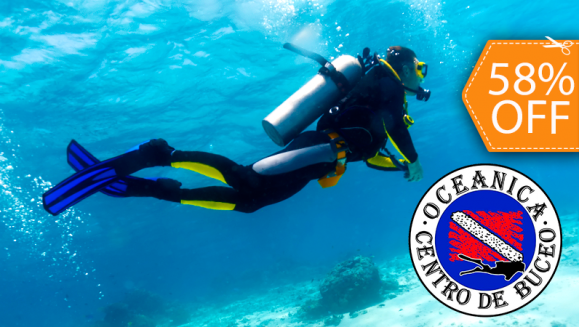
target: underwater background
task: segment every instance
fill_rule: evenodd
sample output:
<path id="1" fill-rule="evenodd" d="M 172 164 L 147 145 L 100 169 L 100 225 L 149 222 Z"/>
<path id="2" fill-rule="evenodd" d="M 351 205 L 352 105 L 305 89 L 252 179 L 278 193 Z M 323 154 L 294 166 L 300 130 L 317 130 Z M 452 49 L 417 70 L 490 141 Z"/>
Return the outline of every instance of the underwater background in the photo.
<path id="1" fill-rule="evenodd" d="M 578 39 L 576 1 L 514 1 L 252 0 L 45 0 L 4 0 L 0 4 L 0 327 L 91 326 L 104 318 L 103 308 L 123 300 L 128 292 L 147 291 L 192 314 L 190 326 L 296 326 L 323 325 L 321 321 L 302 321 L 292 317 L 307 295 L 315 297 L 320 281 L 338 262 L 360 255 L 372 258 L 382 273 L 400 286 L 395 297 L 357 317 L 344 317 L 339 326 L 513 325 L 546 326 L 579 326 L 576 310 L 579 299 L 579 193 L 579 153 L 488 153 L 462 103 L 461 92 L 487 40 L 492 39 Z M 314 181 L 294 197 L 251 214 L 214 211 L 144 198 L 116 199 L 98 193 L 56 218 L 43 211 L 41 193 L 74 172 L 66 163 L 66 144 L 74 138 L 100 159 L 113 157 L 150 138 L 164 138 L 176 149 L 210 151 L 247 165 L 280 149 L 263 132 L 260 121 L 317 72 L 318 64 L 281 48 L 284 42 L 291 42 L 332 59 L 342 54 L 357 55 L 365 46 L 383 55 L 389 45 L 410 46 L 430 68 L 424 86 L 433 92 L 427 103 L 410 100 L 409 110 L 416 122 L 410 131 L 424 169 L 424 181 L 408 184 L 399 173 L 371 170 L 362 163 L 352 163 L 336 188 L 322 189 Z M 443 306 L 420 285 L 408 257 L 408 231 L 414 209 L 425 191 L 440 177 L 461 166 L 478 163 L 494 163 L 513 167 L 535 180 L 548 194 L 562 219 L 564 249 L 558 272 L 543 294 L 525 308 L 507 316 L 489 319 L 464 316 Z M 155 167 L 135 175 L 177 178 L 188 188 L 219 184 L 189 171 Z"/>

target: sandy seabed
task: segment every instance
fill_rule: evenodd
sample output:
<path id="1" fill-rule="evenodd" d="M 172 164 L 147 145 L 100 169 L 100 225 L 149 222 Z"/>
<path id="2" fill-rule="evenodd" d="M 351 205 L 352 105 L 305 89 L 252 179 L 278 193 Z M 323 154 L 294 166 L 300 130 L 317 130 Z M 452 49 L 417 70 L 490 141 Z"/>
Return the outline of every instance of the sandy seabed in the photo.
<path id="1" fill-rule="evenodd" d="M 563 230 L 563 251 L 558 269 L 553 279 L 541 295 L 525 307 L 515 312 L 499 317 L 487 318 L 473 317 L 456 312 L 443 305 L 430 294 L 419 281 L 412 267 L 409 256 L 403 256 L 378 264 L 381 273 L 397 280 L 400 287 L 395 297 L 352 314 L 344 314 L 339 327 L 450 326 L 536 326 L 554 327 L 579 326 L 579 214 L 560 217 Z M 297 313 L 300 307 L 307 299 L 319 298 L 318 283 L 306 282 L 275 287 L 262 294 L 257 294 L 224 306 L 202 308 L 196 311 L 191 322 L 179 327 L 207 326 L 243 327 L 266 326 L 270 327 L 325 326 L 324 320 L 308 321 L 301 320 Z"/>

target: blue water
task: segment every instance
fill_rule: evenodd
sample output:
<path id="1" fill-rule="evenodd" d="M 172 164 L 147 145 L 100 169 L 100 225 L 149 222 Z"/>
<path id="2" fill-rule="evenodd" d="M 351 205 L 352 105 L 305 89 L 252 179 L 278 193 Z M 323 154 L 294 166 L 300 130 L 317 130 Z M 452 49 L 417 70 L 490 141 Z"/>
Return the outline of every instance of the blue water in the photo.
<path id="1" fill-rule="evenodd" d="M 122 298 L 127 289 L 145 289 L 169 299 L 200 305 L 257 292 L 279 283 L 310 278 L 303 269 L 324 273 L 339 261 L 357 254 L 374 255 L 377 262 L 407 253 L 408 230 L 414 208 L 431 184 L 449 171 L 472 163 L 494 163 L 513 167 L 535 180 L 549 195 L 560 214 L 576 214 L 579 155 L 566 153 L 488 153 L 462 103 L 461 92 L 487 39 L 579 39 L 576 26 L 576 1 L 492 1 L 274 0 L 150 0 L 144 1 L 80 0 L 22 1 L 6 0 L 0 6 L 0 326 L 80 326 L 102 318 L 101 308 Z M 366 46 L 383 54 L 388 46 L 399 44 L 414 49 L 419 59 L 429 63 L 429 75 L 424 86 L 433 90 L 428 104 L 411 100 L 410 110 L 416 123 L 410 130 L 424 169 L 424 181 L 409 184 L 398 174 L 370 170 L 362 164 L 351 164 L 337 187 L 323 190 L 313 182 L 291 199 L 250 214 L 213 211 L 147 199 L 116 199 L 97 194 L 59 217 L 52 217 L 38 204 L 43 191 L 72 173 L 65 160 L 65 147 L 73 137 L 101 159 L 118 155 L 139 142 L 160 136 L 178 149 L 216 152 L 246 165 L 279 149 L 263 132 L 260 120 L 316 73 L 318 65 L 281 48 L 288 40 L 330 58 L 360 52 Z M 138 176 L 160 176 L 180 179 L 188 188 L 218 184 L 189 172 L 166 169 L 139 171 Z"/>

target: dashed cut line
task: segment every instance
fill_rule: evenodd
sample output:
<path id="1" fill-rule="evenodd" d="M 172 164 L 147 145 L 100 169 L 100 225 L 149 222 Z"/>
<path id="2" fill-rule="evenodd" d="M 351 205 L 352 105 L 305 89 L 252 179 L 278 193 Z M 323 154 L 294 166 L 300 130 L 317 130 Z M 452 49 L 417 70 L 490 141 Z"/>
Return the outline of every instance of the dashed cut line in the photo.
<path id="1" fill-rule="evenodd" d="M 510 42 L 494 42 L 491 44 L 502 44 L 506 45 L 508 44 L 512 44 L 519 45 L 517 44 L 530 45 L 541 45 L 545 44 L 550 45 L 553 43 L 545 42 L 518 42 L 514 43 Z M 579 44 L 579 42 L 574 43 L 577 44 Z"/>
<path id="2" fill-rule="evenodd" d="M 546 147 L 541 147 L 537 148 L 537 147 L 532 148 L 530 147 L 526 148 L 526 147 L 515 148 L 509 147 L 510 148 L 504 147 L 492 147 L 492 149 L 505 150 L 551 150 L 579 150 L 579 148 L 568 147 L 562 148 L 558 148 L 552 147 L 554 148 Z"/>

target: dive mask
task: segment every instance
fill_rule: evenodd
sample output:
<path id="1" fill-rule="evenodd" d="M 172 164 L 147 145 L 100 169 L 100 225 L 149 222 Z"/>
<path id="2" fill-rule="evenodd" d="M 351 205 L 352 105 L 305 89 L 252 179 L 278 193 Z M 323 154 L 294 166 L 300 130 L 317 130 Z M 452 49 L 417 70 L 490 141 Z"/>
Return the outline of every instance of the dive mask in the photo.
<path id="1" fill-rule="evenodd" d="M 427 75 L 428 66 L 427 64 L 423 62 L 419 62 L 416 69 L 417 71 L 417 75 L 422 79 L 424 79 Z"/>
<path id="2" fill-rule="evenodd" d="M 411 89 L 405 86 L 404 87 L 405 89 L 410 91 L 416 94 L 416 99 L 419 100 L 428 101 L 430 97 L 431 93 L 430 90 L 425 89 L 419 86 L 418 89 Z M 423 80 L 427 76 L 428 66 L 426 63 L 422 62 L 418 62 L 417 66 L 416 67 L 416 72 L 417 76 Z"/>

